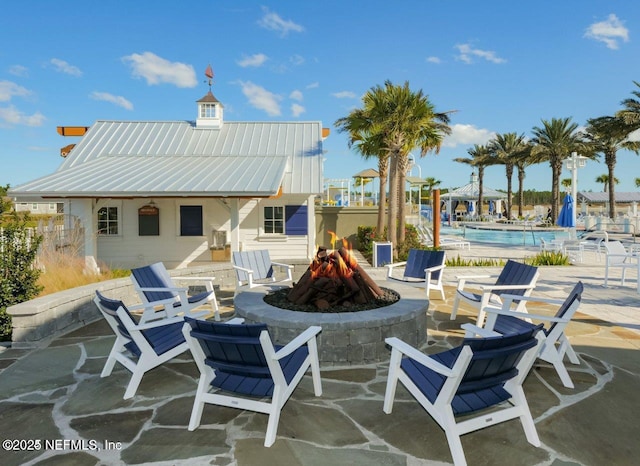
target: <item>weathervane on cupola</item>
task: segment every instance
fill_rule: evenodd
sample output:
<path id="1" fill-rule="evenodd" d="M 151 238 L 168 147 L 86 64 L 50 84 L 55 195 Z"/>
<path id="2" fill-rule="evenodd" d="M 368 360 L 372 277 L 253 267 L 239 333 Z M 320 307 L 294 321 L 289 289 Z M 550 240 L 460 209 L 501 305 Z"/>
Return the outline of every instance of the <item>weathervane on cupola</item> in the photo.
<path id="1" fill-rule="evenodd" d="M 197 102 L 198 106 L 198 116 L 196 120 L 196 128 L 220 129 L 223 125 L 223 107 L 222 105 L 211 92 L 211 87 L 213 83 L 214 73 L 210 63 L 205 70 L 205 74 L 209 88 L 208 93 Z"/>
<path id="2" fill-rule="evenodd" d="M 213 70 L 210 64 L 209 63 L 205 71 L 205 75 L 208 79 L 209 92 L 210 90 L 211 92 L 211 88 L 214 76 Z"/>

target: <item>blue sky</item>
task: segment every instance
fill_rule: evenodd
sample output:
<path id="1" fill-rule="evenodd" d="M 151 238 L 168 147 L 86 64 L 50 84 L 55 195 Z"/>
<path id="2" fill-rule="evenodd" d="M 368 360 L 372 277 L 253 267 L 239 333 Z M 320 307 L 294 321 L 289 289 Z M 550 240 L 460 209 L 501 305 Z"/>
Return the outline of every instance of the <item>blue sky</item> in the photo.
<path id="1" fill-rule="evenodd" d="M 400 0 L 395 2 L 327 0 L 320 2 L 290 1 L 266 2 L 240 1 L 45 1 L 4 2 L 0 19 L 0 184 L 14 186 L 55 171 L 61 162 L 60 148 L 79 139 L 57 135 L 56 126 L 89 126 L 97 120 L 195 120 L 197 100 L 208 91 L 203 71 L 210 62 L 215 74 L 212 92 L 224 104 L 226 121 L 320 121 L 332 131 L 326 142 L 325 178 L 346 178 L 376 163 L 366 161 L 348 148 L 346 136 L 337 132 L 333 123 L 361 104 L 361 95 L 388 79 L 399 85 L 407 81 L 414 90 L 422 89 L 439 111 L 456 110 L 451 119 L 452 131 L 439 154 L 419 159 L 411 175 L 437 178 L 443 187 L 457 187 L 468 183 L 471 168 L 451 160 L 465 156 L 473 143 L 484 144 L 496 133 L 515 132 L 531 136 L 531 129 L 545 119 L 570 117 L 582 127 L 588 118 L 614 114 L 640 81 L 640 9 L 635 2 L 619 0 L 459 1 Z M 640 176 L 640 158 L 631 152 L 618 152 L 617 191 L 635 191 L 634 178 Z M 528 168 L 525 189 L 551 190 L 551 171 L 547 163 Z M 603 191 L 594 178 L 607 172 L 604 163 L 591 162 L 579 172 L 579 190 Z M 507 189 L 503 166 L 487 168 L 484 182 L 492 188 Z"/>

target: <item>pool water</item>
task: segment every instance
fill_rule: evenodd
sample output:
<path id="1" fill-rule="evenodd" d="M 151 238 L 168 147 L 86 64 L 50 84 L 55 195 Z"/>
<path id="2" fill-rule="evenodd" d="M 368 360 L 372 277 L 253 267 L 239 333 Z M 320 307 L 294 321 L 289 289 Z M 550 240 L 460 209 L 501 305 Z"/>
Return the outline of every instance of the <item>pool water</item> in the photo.
<path id="1" fill-rule="evenodd" d="M 546 241 L 560 240 L 569 238 L 569 233 L 565 231 L 536 231 L 528 230 L 524 231 L 520 230 L 493 230 L 469 228 L 452 228 L 443 226 L 441 230 L 442 235 L 452 235 L 460 236 L 467 240 L 472 241 L 490 243 L 497 243 L 510 245 L 527 246 L 540 246 L 540 237 Z"/>

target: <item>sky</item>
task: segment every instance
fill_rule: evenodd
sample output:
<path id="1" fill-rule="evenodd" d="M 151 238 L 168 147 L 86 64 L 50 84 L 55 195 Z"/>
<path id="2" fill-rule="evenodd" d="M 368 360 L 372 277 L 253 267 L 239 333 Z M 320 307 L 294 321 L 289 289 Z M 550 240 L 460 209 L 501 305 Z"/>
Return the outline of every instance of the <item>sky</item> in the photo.
<path id="1" fill-rule="evenodd" d="M 3 3 L 0 19 L 0 185 L 14 186 L 54 172 L 62 162 L 59 149 L 80 139 L 57 135 L 56 126 L 90 126 L 97 120 L 149 121 L 196 120 L 197 100 L 209 92 L 204 71 L 210 63 L 214 72 L 212 91 L 223 105 L 226 121 L 319 121 L 332 132 L 324 142 L 324 178 L 348 179 L 365 168 L 378 168 L 375 161 L 365 160 L 348 146 L 346 134 L 338 132 L 333 123 L 361 106 L 364 93 L 387 80 L 425 93 L 438 111 L 451 111 L 451 134 L 444 139 L 441 152 L 420 158 L 416 151 L 411 175 L 439 179 L 441 188 L 457 188 L 469 182 L 472 167 L 452 161 L 458 157 L 468 157 L 467 150 L 475 144 L 484 144 L 496 134 L 512 132 L 532 137 L 532 129 L 546 120 L 569 117 L 583 128 L 589 118 L 614 114 L 640 81 L 640 5 L 628 0 L 541 0 L 530 2 L 493 0 L 301 1 L 287 0 L 264 2 L 232 0 L 130 1 L 21 0 Z M 640 156 L 621 150 L 616 167 L 617 191 L 637 191 L 633 180 L 640 175 Z M 594 180 L 608 171 L 604 162 L 590 161 L 578 173 L 578 190 L 603 191 L 603 185 Z M 551 170 L 547 162 L 527 168 L 524 189 L 551 190 Z M 485 186 L 506 191 L 505 166 L 492 166 L 485 169 Z M 562 178 L 571 178 L 571 173 L 564 169 Z"/>

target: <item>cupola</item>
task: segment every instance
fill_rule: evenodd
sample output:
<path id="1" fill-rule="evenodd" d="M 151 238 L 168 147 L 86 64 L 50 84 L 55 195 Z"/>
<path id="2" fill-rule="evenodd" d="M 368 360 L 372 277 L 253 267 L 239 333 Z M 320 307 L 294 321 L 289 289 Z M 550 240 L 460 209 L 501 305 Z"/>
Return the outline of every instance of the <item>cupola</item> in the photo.
<path id="1" fill-rule="evenodd" d="M 205 75 L 208 79 L 209 91 L 204 97 L 197 101 L 198 107 L 198 115 L 196 121 L 196 128 L 213 128 L 218 129 L 222 127 L 223 123 L 223 106 L 211 92 L 211 88 L 214 75 L 210 63 L 205 71 Z"/>

